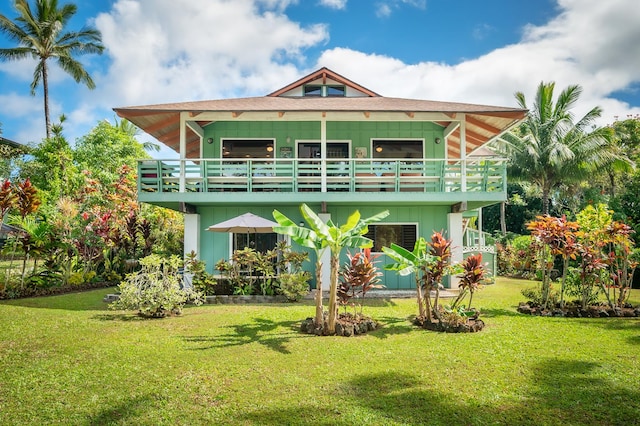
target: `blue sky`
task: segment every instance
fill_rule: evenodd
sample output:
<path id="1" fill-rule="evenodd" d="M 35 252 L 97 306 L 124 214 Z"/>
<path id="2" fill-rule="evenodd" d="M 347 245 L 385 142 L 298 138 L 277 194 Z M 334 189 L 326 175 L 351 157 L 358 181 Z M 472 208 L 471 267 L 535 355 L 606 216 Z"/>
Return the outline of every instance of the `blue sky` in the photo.
<path id="1" fill-rule="evenodd" d="M 87 133 L 99 120 L 114 120 L 113 107 L 205 99 L 264 95 L 324 65 L 382 95 L 389 96 L 509 106 L 515 106 L 514 92 L 522 91 L 530 101 L 540 81 L 555 81 L 559 90 L 570 84 L 579 84 L 585 89 L 575 113 L 579 115 L 599 104 L 604 110 L 601 125 L 640 111 L 640 12 L 636 0 L 481 0 L 226 0 L 77 0 L 78 14 L 68 27 L 75 30 L 88 23 L 102 31 L 106 52 L 101 56 L 87 56 L 80 58 L 95 79 L 98 89 L 91 91 L 76 84 L 53 64 L 50 87 L 52 118 L 66 114 L 65 134 L 71 142 Z M 0 62 L 0 121 L 4 137 L 23 143 L 38 143 L 45 133 L 41 89 L 34 98 L 28 93 L 35 62 L 27 60 L 18 62 Z M 11 18 L 16 17 L 12 0 L 0 0 L 0 13 Z M 0 47 L 12 46 L 11 42 L 0 36 Z"/>

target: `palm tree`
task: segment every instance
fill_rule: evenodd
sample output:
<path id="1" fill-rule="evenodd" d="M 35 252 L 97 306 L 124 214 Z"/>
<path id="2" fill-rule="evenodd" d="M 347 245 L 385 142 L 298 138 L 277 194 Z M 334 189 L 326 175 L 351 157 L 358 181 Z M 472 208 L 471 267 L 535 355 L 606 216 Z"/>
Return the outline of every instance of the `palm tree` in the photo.
<path id="1" fill-rule="evenodd" d="M 540 188 L 544 214 L 548 214 L 551 194 L 560 184 L 580 182 L 586 179 L 601 166 L 614 160 L 616 156 L 610 148 L 611 132 L 606 128 L 595 126 L 594 121 L 601 116 L 602 111 L 600 107 L 594 107 L 575 123 L 572 111 L 583 89 L 577 85 L 570 85 L 560 93 L 554 105 L 553 93 L 555 84 L 541 82 L 537 89 L 535 101 L 526 119 L 516 131 L 506 133 L 502 138 L 506 143 L 503 153 L 509 158 L 508 170 L 509 176 L 517 180 L 528 181 Z M 524 94 L 518 91 L 515 96 L 521 108 L 528 109 Z"/>
<path id="2" fill-rule="evenodd" d="M 14 22 L 0 13 L 0 31 L 17 43 L 17 47 L 5 48 L 0 48 L 0 59 L 11 61 L 31 57 L 37 61 L 31 85 L 31 94 L 35 95 L 36 87 L 42 83 L 44 95 L 44 108 L 46 128 L 46 138 L 50 137 L 51 130 L 49 108 L 48 75 L 49 71 L 47 60 L 55 58 L 58 65 L 78 83 L 82 82 L 90 89 L 94 89 L 96 85 L 84 67 L 72 56 L 90 53 L 102 54 L 104 47 L 101 42 L 101 34 L 98 30 L 86 27 L 78 31 L 65 32 L 64 28 L 77 9 L 76 4 L 66 4 L 59 8 L 57 0 L 35 0 L 35 10 L 32 9 L 27 0 L 15 0 L 14 5 L 19 15 Z"/>

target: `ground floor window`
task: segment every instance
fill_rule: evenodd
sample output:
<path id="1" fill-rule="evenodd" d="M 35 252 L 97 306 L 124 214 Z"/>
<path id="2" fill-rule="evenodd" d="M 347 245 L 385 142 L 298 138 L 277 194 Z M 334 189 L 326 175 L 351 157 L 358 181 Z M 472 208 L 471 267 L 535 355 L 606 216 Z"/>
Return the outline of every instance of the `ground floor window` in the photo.
<path id="1" fill-rule="evenodd" d="M 259 252 L 263 253 L 269 250 L 273 250 L 275 248 L 278 241 L 278 234 L 274 233 L 233 233 L 233 248 L 232 252 L 246 248 L 244 247 L 249 247 Z"/>
<path id="2" fill-rule="evenodd" d="M 382 252 L 382 247 L 384 246 L 388 247 L 392 244 L 398 245 L 408 250 L 412 251 L 414 247 L 417 237 L 417 224 L 379 224 L 375 225 L 369 225 L 369 231 L 365 236 L 373 240 L 374 244 L 372 250 L 374 252 Z"/>

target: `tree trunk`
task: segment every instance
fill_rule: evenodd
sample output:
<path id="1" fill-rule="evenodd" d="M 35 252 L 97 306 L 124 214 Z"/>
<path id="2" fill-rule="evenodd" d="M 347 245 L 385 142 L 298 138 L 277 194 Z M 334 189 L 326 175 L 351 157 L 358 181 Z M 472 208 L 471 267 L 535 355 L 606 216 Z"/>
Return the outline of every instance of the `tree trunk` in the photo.
<path id="1" fill-rule="evenodd" d="M 322 263 L 320 260 L 320 253 L 317 253 L 318 259 L 316 263 L 316 312 L 315 321 L 316 327 L 323 328 L 324 321 L 323 316 L 323 306 L 322 283 Z"/>
<path id="2" fill-rule="evenodd" d="M 420 281 L 419 276 L 417 270 L 415 273 L 416 275 L 415 280 L 417 292 L 417 297 L 419 312 L 419 317 L 420 317 L 424 318 L 424 314 L 425 314 L 424 310 L 423 297 Z"/>
<path id="3" fill-rule="evenodd" d="M 566 278 L 568 273 L 569 257 L 565 255 L 563 265 L 563 271 L 561 284 L 561 288 L 560 307 L 564 309 L 564 294 L 565 290 Z"/>
<path id="4" fill-rule="evenodd" d="M 501 233 L 503 236 L 506 235 L 506 202 L 502 202 L 500 205 L 500 223 Z"/>
<path id="5" fill-rule="evenodd" d="M 615 176 L 613 172 L 614 171 L 609 171 L 608 173 L 610 181 L 610 197 L 613 198 L 615 197 L 616 188 L 615 181 Z"/>
<path id="6" fill-rule="evenodd" d="M 42 81 L 43 87 L 44 109 L 45 116 L 46 134 L 46 139 L 50 138 L 51 134 L 51 129 L 49 107 L 48 79 L 48 72 L 47 67 L 46 60 L 42 59 Z"/>
<path id="7" fill-rule="evenodd" d="M 331 335 L 335 334 L 335 325 L 337 314 L 337 286 L 339 267 L 339 254 L 331 254 L 331 272 L 330 281 L 329 304 L 329 316 L 327 330 L 327 334 Z"/>
<path id="8" fill-rule="evenodd" d="M 543 214 L 545 215 L 549 215 L 550 201 L 549 196 L 550 198 L 550 189 L 549 187 L 548 189 L 546 185 L 543 185 L 542 190 L 542 200 Z"/>

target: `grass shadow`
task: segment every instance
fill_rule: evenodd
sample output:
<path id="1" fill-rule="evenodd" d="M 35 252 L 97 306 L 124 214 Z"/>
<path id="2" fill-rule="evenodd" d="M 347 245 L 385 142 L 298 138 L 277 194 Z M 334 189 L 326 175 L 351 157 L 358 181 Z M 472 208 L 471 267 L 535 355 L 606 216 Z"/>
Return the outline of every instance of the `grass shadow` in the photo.
<path id="1" fill-rule="evenodd" d="M 366 333 L 369 335 L 382 339 L 387 338 L 392 335 L 405 334 L 410 332 L 415 328 L 412 323 L 412 317 L 401 318 L 395 317 L 375 317 L 380 322 L 381 326 L 376 330 Z"/>
<path id="2" fill-rule="evenodd" d="M 514 317 L 522 317 L 526 315 L 518 312 L 514 309 L 494 308 L 480 308 L 480 318 L 492 318 L 505 316 Z"/>
<path id="3" fill-rule="evenodd" d="M 122 313 L 114 313 L 110 314 L 106 313 L 104 314 L 100 314 L 92 316 L 91 318 L 100 321 L 120 321 L 124 322 L 141 321 L 148 321 L 161 319 L 163 318 L 147 318 L 131 313 L 124 314 Z"/>
<path id="4" fill-rule="evenodd" d="M 113 407 L 105 408 L 96 415 L 91 417 L 87 420 L 87 424 L 93 426 L 100 426 L 110 424 L 134 424 L 133 418 L 143 415 L 151 405 L 152 399 L 148 396 L 131 398 Z"/>
<path id="5" fill-rule="evenodd" d="M 275 351 L 285 354 L 291 353 L 285 344 L 292 339 L 297 338 L 313 337 L 313 336 L 296 333 L 299 321 L 273 321 L 268 319 L 258 318 L 254 318 L 251 323 L 233 325 L 224 327 L 232 331 L 221 335 L 213 336 L 183 336 L 182 338 L 187 342 L 197 344 L 192 350 L 204 350 L 227 347 L 247 345 L 253 343 L 257 343 L 265 346 Z M 286 333 L 274 334 L 278 328 L 284 328 L 290 330 Z"/>

